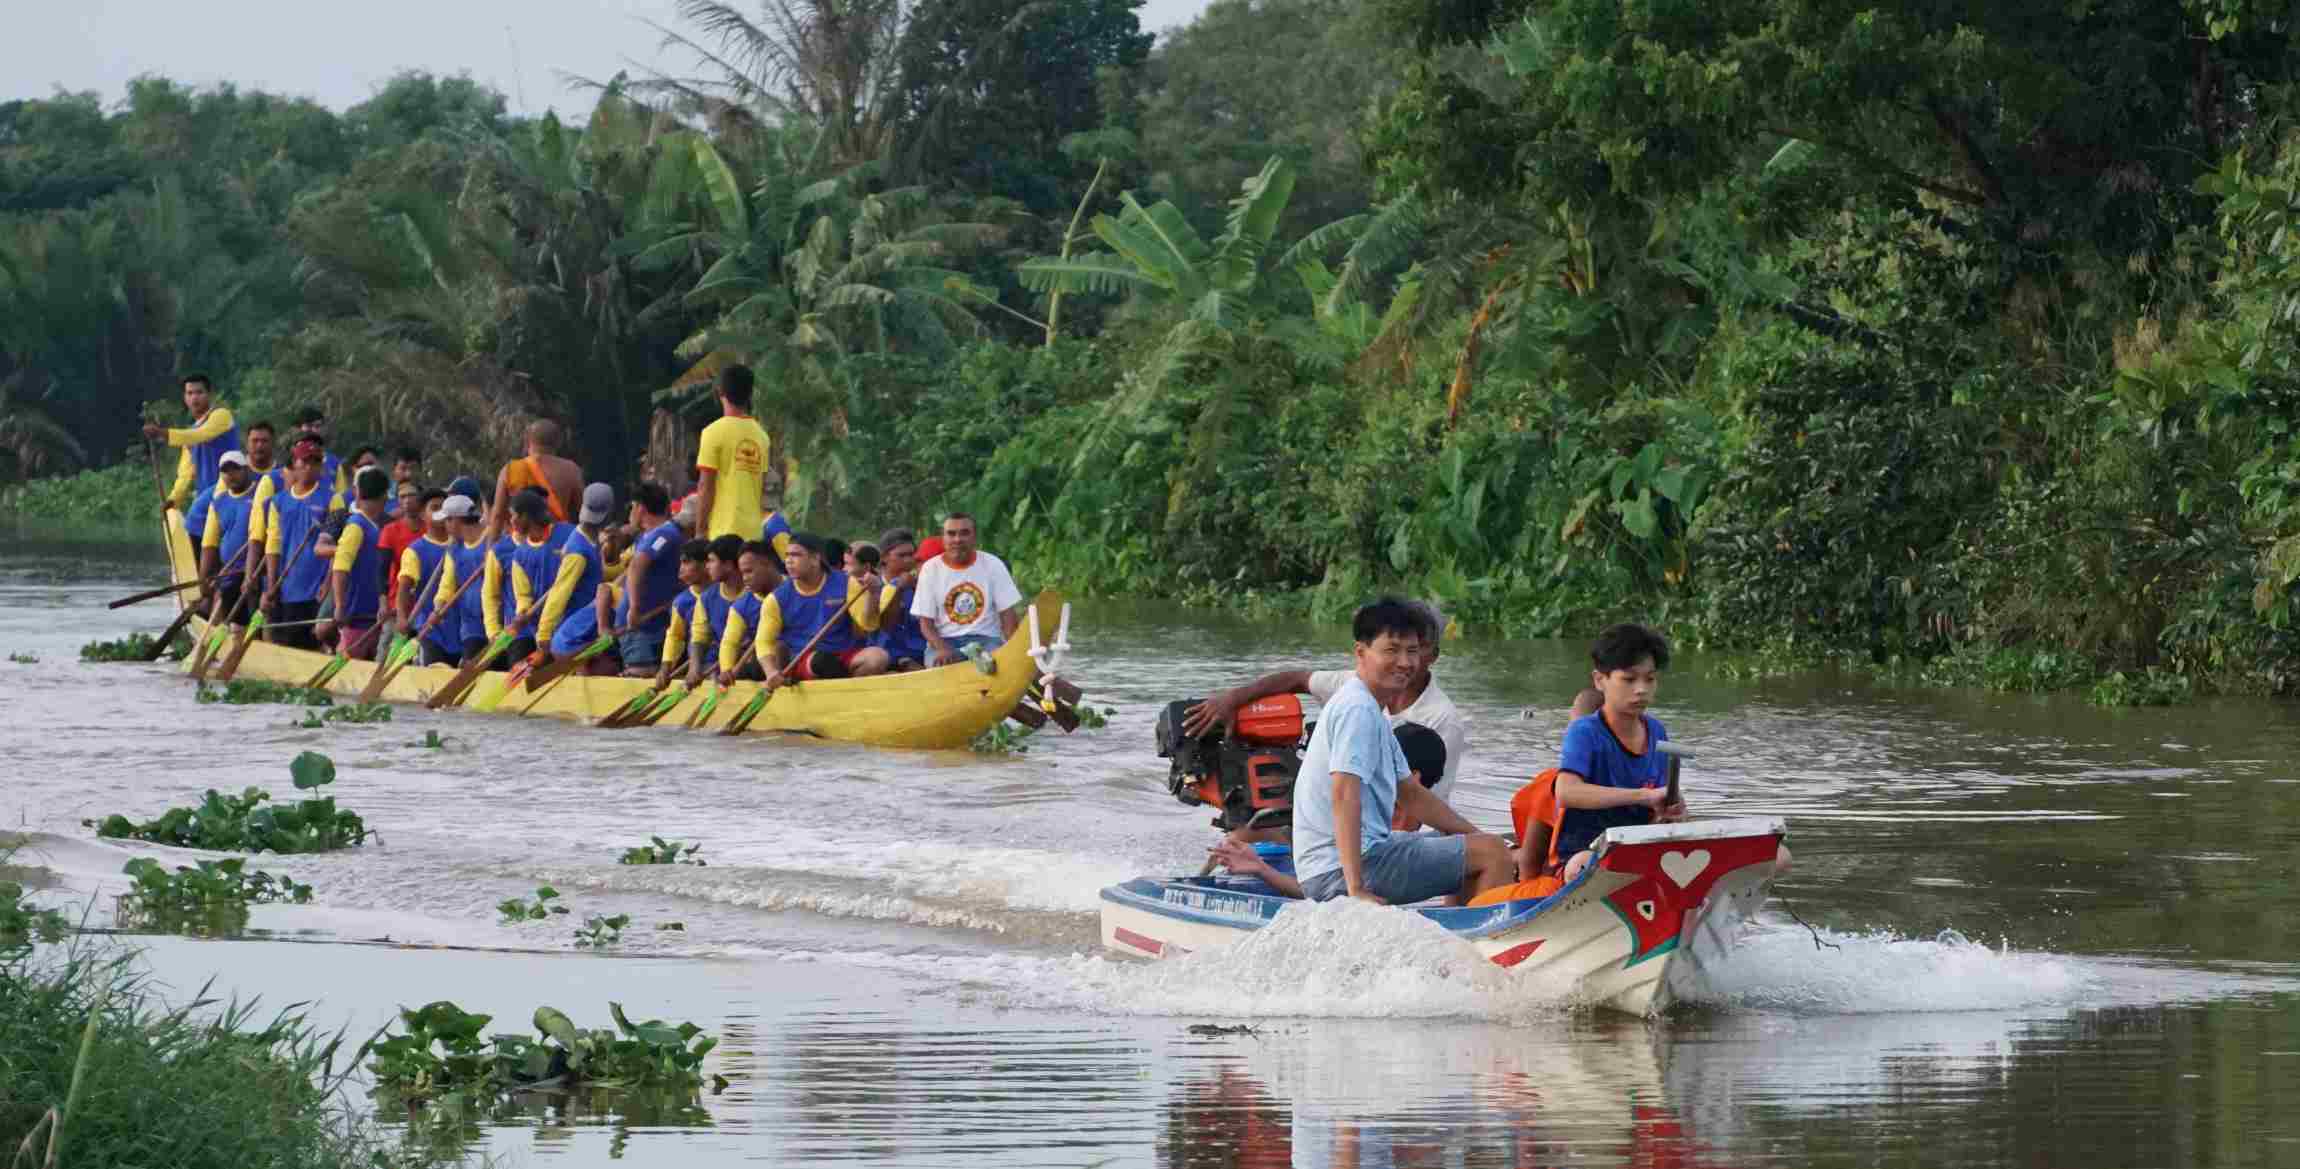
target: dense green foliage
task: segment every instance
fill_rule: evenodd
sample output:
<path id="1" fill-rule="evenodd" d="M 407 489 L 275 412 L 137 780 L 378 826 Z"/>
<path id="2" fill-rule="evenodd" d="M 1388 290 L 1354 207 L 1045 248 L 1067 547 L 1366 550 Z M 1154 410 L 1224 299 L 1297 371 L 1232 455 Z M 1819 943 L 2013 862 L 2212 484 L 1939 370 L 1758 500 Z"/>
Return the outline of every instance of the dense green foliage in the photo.
<path id="1" fill-rule="evenodd" d="M 244 412 L 320 397 L 357 433 L 421 432 L 457 466 L 489 467 L 530 415 L 565 417 L 602 478 L 630 464 L 681 479 L 716 368 L 753 363 L 787 506 L 808 523 L 858 534 L 962 505 L 1031 583 L 1338 614 L 1376 588 L 1431 594 L 1473 626 L 1549 635 L 1634 615 L 1771 667 L 1832 657 L 1960 685 L 2077 688 L 2113 704 L 2300 687 L 2300 451 L 2296 24 L 2267 0 L 2116 1 L 2052 8 L 1784 0 L 1630 6 L 1610 0 L 1226 0 L 1148 48 L 1129 4 L 980 0 L 738 7 L 686 0 L 673 36 L 697 52 L 696 77 L 607 81 L 582 126 L 514 119 L 482 88 L 410 74 L 342 117 L 295 103 L 142 81 L 116 112 L 77 96 L 0 108 L 0 293 L 32 315 L 0 328 L 3 476 L 109 461 L 178 361 L 215 365 Z"/>
<path id="2" fill-rule="evenodd" d="M 354 1115 L 341 1093 L 340 1036 L 317 1031 L 293 1009 L 261 1018 L 253 1002 L 208 1002 L 166 1007 L 132 970 L 133 954 L 103 955 L 81 949 L 67 954 L 13 958 L 0 965 L 0 1145 L 12 1158 L 27 1141 L 33 1153 L 14 1163 L 98 1166 L 163 1165 L 185 1169 L 243 1169 L 248 1166 L 306 1169 L 443 1163 L 398 1149 Z"/>
<path id="3" fill-rule="evenodd" d="M 100 640 L 86 643 L 80 648 L 80 659 L 84 662 L 142 662 L 150 654 L 157 634 L 137 632 L 118 639 Z M 188 635 L 179 633 L 169 651 L 178 661 L 189 655 L 191 642 Z"/>
<path id="4" fill-rule="evenodd" d="M 690 844 L 679 841 L 668 841 L 658 836 L 650 836 L 649 843 L 625 849 L 617 863 L 625 865 L 660 865 L 683 864 L 701 867 L 708 863 L 697 855 L 702 846 L 699 842 Z"/>
<path id="5" fill-rule="evenodd" d="M 140 824 L 119 813 L 86 822 L 103 838 L 130 839 L 214 851 L 309 853 L 359 846 L 372 834 L 357 813 L 337 806 L 332 796 L 312 796 L 288 805 L 271 804 L 269 792 L 251 786 L 235 796 L 209 789 L 197 807 L 172 807 L 156 818 Z M 291 763 L 291 779 L 298 790 L 312 791 L 335 780 L 333 761 L 315 752 L 303 752 Z"/>

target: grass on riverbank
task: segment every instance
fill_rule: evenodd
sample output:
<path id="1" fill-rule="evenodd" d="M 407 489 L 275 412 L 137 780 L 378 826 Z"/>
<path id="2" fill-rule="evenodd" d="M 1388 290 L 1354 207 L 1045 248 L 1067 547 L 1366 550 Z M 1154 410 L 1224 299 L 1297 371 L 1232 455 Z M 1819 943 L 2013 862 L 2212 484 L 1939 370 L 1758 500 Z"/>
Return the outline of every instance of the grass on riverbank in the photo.
<path id="1" fill-rule="evenodd" d="M 355 1111 L 341 1088 L 353 1062 L 343 1035 L 318 1032 L 295 1007 L 264 1017 L 257 1003 L 208 999 L 205 991 L 183 1006 L 165 1007 L 133 967 L 134 953 L 75 943 L 19 952 L 0 960 L 0 1151 L 22 1166 L 164 1165 L 176 1169 L 411 1167 L 456 1163 L 429 1153 L 397 1147 Z"/>
<path id="2" fill-rule="evenodd" d="M 23 482 L 0 490 L 0 520 L 127 529 L 154 516 L 157 505 L 156 490 L 150 470 L 131 459 L 106 468 Z"/>

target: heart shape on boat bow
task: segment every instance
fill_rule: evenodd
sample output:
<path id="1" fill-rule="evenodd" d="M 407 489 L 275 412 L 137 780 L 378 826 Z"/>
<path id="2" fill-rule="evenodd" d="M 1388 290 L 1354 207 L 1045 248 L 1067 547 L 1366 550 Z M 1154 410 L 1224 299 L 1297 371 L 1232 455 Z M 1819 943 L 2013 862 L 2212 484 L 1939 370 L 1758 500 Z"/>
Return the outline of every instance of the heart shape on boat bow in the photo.
<path id="1" fill-rule="evenodd" d="M 1688 852 L 1671 851 L 1663 854 L 1659 861 L 1660 867 L 1667 876 L 1681 888 L 1687 887 L 1710 865 L 1712 858 L 1710 852 L 1704 848 Z"/>

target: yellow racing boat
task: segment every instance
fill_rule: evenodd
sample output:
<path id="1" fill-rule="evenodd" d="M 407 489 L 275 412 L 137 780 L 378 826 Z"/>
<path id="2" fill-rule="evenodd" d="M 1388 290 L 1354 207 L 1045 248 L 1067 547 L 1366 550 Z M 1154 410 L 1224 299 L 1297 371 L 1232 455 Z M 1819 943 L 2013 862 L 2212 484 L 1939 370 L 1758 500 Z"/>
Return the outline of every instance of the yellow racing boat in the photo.
<path id="1" fill-rule="evenodd" d="M 1039 673 L 1024 636 L 1010 639 L 991 656 L 996 668 L 990 674 L 971 663 L 865 678 L 813 681 L 782 687 L 743 731 L 748 735 L 796 733 L 877 746 L 928 749 L 957 749 L 1005 719 Z M 532 694 L 524 689 L 506 693 L 506 674 L 495 670 L 484 675 L 459 704 L 474 711 L 536 715 L 589 722 L 610 716 L 650 687 L 646 679 L 568 675 Z M 258 640 L 250 644 L 233 677 L 293 685 L 305 684 L 331 660 L 329 654 Z M 445 687 L 456 671 L 449 666 L 408 667 L 389 681 L 380 698 L 393 703 L 420 704 Z M 170 510 L 164 524 L 173 582 L 197 579 L 197 560 L 178 513 Z M 759 690 L 757 682 L 731 686 L 699 729 L 720 729 L 742 712 Z M 323 687 L 336 696 L 361 694 L 377 665 L 352 661 Z M 682 699 L 659 723 L 663 727 L 682 728 L 710 692 L 708 685 Z M 1032 601 L 1043 627 L 1052 629 L 1062 607 L 1059 596 L 1049 590 Z M 208 633 L 206 619 L 196 616 L 188 627 L 195 639 Z M 198 593 L 188 589 L 176 594 L 179 605 L 188 605 Z"/>

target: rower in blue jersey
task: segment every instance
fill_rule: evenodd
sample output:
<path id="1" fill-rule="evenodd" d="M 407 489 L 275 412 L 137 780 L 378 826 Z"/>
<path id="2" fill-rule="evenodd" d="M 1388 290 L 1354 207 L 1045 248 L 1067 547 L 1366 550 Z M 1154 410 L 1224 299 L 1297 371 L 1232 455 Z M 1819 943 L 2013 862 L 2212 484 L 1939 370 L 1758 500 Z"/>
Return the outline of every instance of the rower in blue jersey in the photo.
<path id="1" fill-rule="evenodd" d="M 690 629 L 691 655 L 700 672 L 691 683 L 699 685 L 704 678 L 715 675 L 718 667 L 718 651 L 734 607 L 747 593 L 741 559 L 746 543 L 739 535 L 727 534 L 713 539 L 708 546 L 710 583 L 699 603 L 700 621 Z"/>
<path id="2" fill-rule="evenodd" d="M 705 596 L 718 590 L 711 577 L 710 541 L 695 539 L 681 544 L 677 564 L 679 590 L 670 609 L 654 684 L 656 690 L 667 686 L 674 674 L 683 671 L 689 664 L 688 651 L 691 646 L 709 645 L 709 615 L 704 603 Z M 690 672 L 689 685 L 697 684 L 701 679 Z"/>
<path id="3" fill-rule="evenodd" d="M 890 661 L 886 651 L 869 644 L 869 635 L 879 627 L 882 579 L 873 571 L 856 578 L 827 566 L 824 541 L 811 533 L 797 533 L 782 556 L 789 575 L 759 606 L 753 643 L 758 659 L 766 669 L 766 685 L 770 692 L 786 681 L 868 676 L 886 672 Z"/>
<path id="4" fill-rule="evenodd" d="M 928 644 L 918 622 L 908 616 L 915 594 L 919 573 L 918 546 L 915 534 L 907 529 L 893 529 L 882 534 L 879 544 L 882 567 L 887 579 L 880 602 L 881 626 L 872 643 L 888 653 L 891 671 L 902 672 L 923 668 L 929 652 Z"/>
<path id="5" fill-rule="evenodd" d="M 185 535 L 196 561 L 205 531 L 208 511 L 212 503 L 215 488 L 213 484 L 195 493 L 184 513 L 183 519 Z"/>
<path id="6" fill-rule="evenodd" d="M 740 680 L 761 680 L 765 677 L 760 661 L 752 651 L 752 631 L 756 628 L 763 603 L 783 581 L 779 558 L 768 543 L 762 540 L 745 542 L 738 559 L 745 591 L 727 609 L 719 633 L 718 656 L 718 676 L 722 686 Z"/>
<path id="7" fill-rule="evenodd" d="M 400 552 L 394 604 L 402 634 L 423 639 L 417 650 L 422 665 L 451 663 L 459 659 L 461 648 L 453 630 L 445 629 L 446 619 L 433 626 L 430 619 L 446 596 L 446 563 L 455 543 L 448 520 L 438 512 L 448 495 L 443 489 L 431 489 L 420 495 L 416 513 L 427 517 L 425 531 Z"/>
<path id="8" fill-rule="evenodd" d="M 451 494 L 441 504 L 440 513 L 448 522 L 453 539 L 437 590 L 440 602 L 454 597 L 453 612 L 440 623 L 431 640 L 437 645 L 454 647 L 453 660 L 462 665 L 483 651 L 489 636 L 483 588 L 491 553 L 485 539 L 485 519 L 474 496 Z"/>
<path id="9" fill-rule="evenodd" d="M 778 570 L 787 576 L 787 567 L 781 561 L 796 532 L 786 517 L 778 509 L 769 513 L 762 522 L 761 539 L 770 547 L 778 562 Z"/>
<path id="10" fill-rule="evenodd" d="M 182 510 L 200 490 L 211 487 L 220 476 L 220 461 L 223 453 L 242 451 L 242 437 L 230 410 L 215 400 L 213 381 L 205 374 L 190 374 L 182 380 L 183 401 L 195 424 L 187 428 L 164 428 L 148 421 L 142 429 L 147 439 L 164 439 L 169 446 L 181 449 L 176 480 L 165 498 L 167 504 Z"/>
<path id="11" fill-rule="evenodd" d="M 267 591 L 277 581 L 276 608 L 267 618 L 278 642 L 301 648 L 317 648 L 310 624 L 318 617 L 319 604 L 327 582 L 332 561 L 315 550 L 324 533 L 314 534 L 314 528 L 323 528 L 334 513 L 335 495 L 321 485 L 322 459 L 315 447 L 291 453 L 286 490 L 267 497 L 263 509 Z"/>
<path id="12" fill-rule="evenodd" d="M 351 470 L 338 455 L 325 452 L 327 426 L 325 412 L 316 406 L 308 406 L 299 410 L 293 419 L 294 443 L 300 445 L 306 442 L 315 443 L 323 452 L 319 485 L 332 496 L 343 496 L 348 507 Z"/>
<path id="13" fill-rule="evenodd" d="M 628 520 L 637 535 L 621 578 L 622 594 L 612 617 L 625 674 L 635 677 L 655 675 L 662 662 L 671 616 L 669 610 L 656 611 L 671 601 L 681 588 L 683 573 L 680 553 L 686 535 L 672 519 L 670 494 L 659 482 L 641 482 L 633 491 Z M 647 618 L 634 625 L 635 617 Z"/>
<path id="14" fill-rule="evenodd" d="M 335 544 L 329 586 L 334 615 L 316 627 L 323 642 L 333 632 L 337 651 L 357 660 L 374 660 L 388 565 L 381 547 L 385 500 L 390 488 L 388 476 L 372 466 L 355 475 L 356 504 Z"/>
<path id="15" fill-rule="evenodd" d="M 523 489 L 515 494 L 511 505 L 514 539 L 505 570 L 509 576 L 509 595 L 514 603 L 503 617 L 503 628 L 515 637 L 510 651 L 499 660 L 508 666 L 535 654 L 548 635 L 538 632 L 536 623 L 545 600 L 556 583 L 564 546 L 575 533 L 575 525 L 554 521 L 542 492 Z"/>
<path id="16" fill-rule="evenodd" d="M 595 603 L 606 576 L 602 546 L 605 525 L 612 512 L 615 497 L 611 486 L 595 482 L 584 489 L 576 531 L 565 540 L 536 630 L 537 645 L 548 648 L 553 658 L 569 658 L 586 647 L 602 633 Z"/>
<path id="17" fill-rule="evenodd" d="M 240 621 L 246 619 L 239 597 L 252 578 L 250 560 L 261 546 L 258 515 L 255 506 L 256 485 L 244 454 L 234 449 L 219 457 L 219 476 L 210 497 L 200 542 L 202 576 L 212 581 L 228 620 Z"/>

